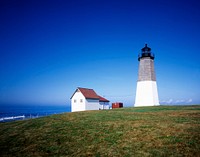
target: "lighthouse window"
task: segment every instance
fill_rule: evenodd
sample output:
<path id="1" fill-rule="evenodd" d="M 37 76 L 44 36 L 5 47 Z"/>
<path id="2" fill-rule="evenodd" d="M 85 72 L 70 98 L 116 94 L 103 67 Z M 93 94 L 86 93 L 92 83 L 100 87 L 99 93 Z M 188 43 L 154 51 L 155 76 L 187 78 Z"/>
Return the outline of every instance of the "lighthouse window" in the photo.
<path id="1" fill-rule="evenodd" d="M 76 103 L 76 99 L 74 99 L 74 103 Z"/>
<path id="2" fill-rule="evenodd" d="M 80 99 L 81 104 L 83 101 L 83 99 Z"/>

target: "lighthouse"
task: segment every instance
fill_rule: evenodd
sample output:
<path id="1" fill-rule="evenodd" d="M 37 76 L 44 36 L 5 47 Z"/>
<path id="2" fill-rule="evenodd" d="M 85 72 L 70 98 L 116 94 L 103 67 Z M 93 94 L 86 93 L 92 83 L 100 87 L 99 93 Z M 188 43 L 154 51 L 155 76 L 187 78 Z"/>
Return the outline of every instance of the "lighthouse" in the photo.
<path id="1" fill-rule="evenodd" d="M 141 49 L 141 54 L 140 52 L 138 56 L 139 66 L 138 77 L 136 90 L 135 105 L 134 105 L 135 107 L 146 106 L 158 106 L 159 104 L 158 94 L 157 87 L 155 71 L 154 66 L 154 60 L 155 56 L 154 55 L 151 51 L 151 48 L 146 45 L 148 44 L 145 44 L 145 47 Z"/>

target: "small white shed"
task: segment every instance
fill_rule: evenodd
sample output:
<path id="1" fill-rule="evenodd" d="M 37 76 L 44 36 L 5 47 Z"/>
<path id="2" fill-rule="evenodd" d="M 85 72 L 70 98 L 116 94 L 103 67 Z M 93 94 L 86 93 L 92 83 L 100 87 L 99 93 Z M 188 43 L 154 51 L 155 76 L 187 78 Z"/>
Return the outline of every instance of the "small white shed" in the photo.
<path id="1" fill-rule="evenodd" d="M 78 87 L 74 93 L 73 94 L 71 98 L 71 111 L 74 112 L 79 111 L 92 110 L 109 109 L 109 100 L 106 99 L 96 94 L 96 93 L 93 89 L 83 88 Z"/>

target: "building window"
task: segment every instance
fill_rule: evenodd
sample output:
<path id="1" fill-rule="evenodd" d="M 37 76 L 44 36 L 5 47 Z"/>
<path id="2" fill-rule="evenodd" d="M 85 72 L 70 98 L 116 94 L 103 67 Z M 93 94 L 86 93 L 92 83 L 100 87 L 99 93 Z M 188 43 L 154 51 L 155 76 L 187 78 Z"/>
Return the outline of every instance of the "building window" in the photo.
<path id="1" fill-rule="evenodd" d="M 80 99 L 80 103 L 84 102 L 83 101 L 83 99 Z"/>
<path id="2" fill-rule="evenodd" d="M 74 99 L 74 103 L 76 103 L 76 99 Z"/>

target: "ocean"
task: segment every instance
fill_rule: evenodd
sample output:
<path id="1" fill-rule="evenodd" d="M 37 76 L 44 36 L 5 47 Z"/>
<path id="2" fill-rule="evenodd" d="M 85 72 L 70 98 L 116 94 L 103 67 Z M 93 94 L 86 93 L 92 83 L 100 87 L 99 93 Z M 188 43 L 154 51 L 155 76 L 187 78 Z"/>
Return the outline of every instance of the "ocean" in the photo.
<path id="1" fill-rule="evenodd" d="M 59 114 L 67 112 L 71 112 L 71 107 L 67 105 L 60 106 L 58 105 L 53 105 L 49 106 L 45 105 L 1 105 L 0 108 L 0 122 L 6 122 L 10 121 L 19 120 L 29 119 L 41 117 L 50 115 L 55 114 Z"/>

